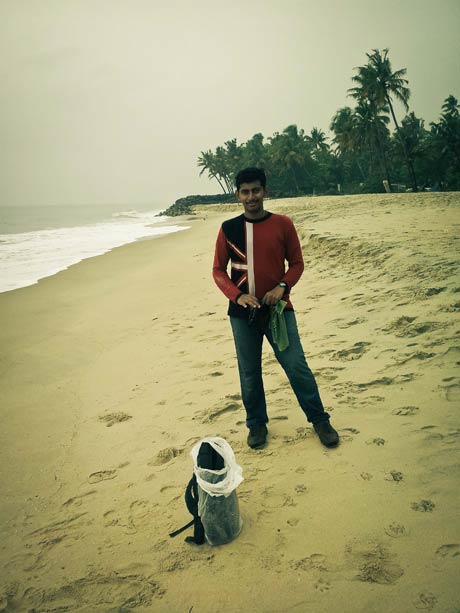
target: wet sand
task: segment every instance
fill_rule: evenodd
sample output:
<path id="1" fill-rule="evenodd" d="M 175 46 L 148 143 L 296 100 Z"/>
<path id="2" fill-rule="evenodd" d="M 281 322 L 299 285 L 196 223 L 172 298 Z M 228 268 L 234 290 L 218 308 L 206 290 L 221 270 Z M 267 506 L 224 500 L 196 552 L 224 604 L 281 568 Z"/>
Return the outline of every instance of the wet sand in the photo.
<path id="1" fill-rule="evenodd" d="M 213 283 L 211 271 L 215 237 L 222 221 L 240 212 L 238 206 L 198 207 L 190 230 L 132 244 L 80 263 L 36 285 L 0 295 L 1 396 L 0 611 L 194 611 L 330 611 L 339 606 L 343 612 L 460 611 L 458 582 L 460 555 L 458 472 L 460 433 L 460 289 L 459 264 L 460 193 L 303 198 L 266 202 L 266 209 L 292 216 L 301 238 L 306 265 L 304 275 L 292 293 L 304 349 L 342 443 L 336 450 L 323 448 L 297 404 L 283 373 L 267 347 L 264 351 L 265 383 L 270 420 L 268 446 L 259 452 L 248 449 L 233 343 L 226 315 L 226 300 Z M 167 534 L 190 520 L 182 495 L 193 470 L 189 451 L 195 442 L 207 435 L 224 436 L 232 446 L 245 477 L 237 492 L 244 526 L 238 539 L 223 547 L 193 546 L 183 540 L 190 530 L 172 540 Z"/>

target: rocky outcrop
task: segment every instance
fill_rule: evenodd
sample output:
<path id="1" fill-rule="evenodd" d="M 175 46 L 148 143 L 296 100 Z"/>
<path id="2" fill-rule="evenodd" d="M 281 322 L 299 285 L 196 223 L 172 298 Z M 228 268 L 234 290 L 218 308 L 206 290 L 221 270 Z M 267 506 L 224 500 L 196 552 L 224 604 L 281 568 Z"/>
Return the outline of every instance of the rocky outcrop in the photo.
<path id="1" fill-rule="evenodd" d="M 159 216 L 163 215 L 172 217 L 177 216 L 194 214 L 191 206 L 200 205 L 224 203 L 231 203 L 235 202 L 235 197 L 231 194 L 219 194 L 217 195 L 191 195 L 186 197 L 180 198 L 173 204 L 163 212 L 159 213 Z"/>

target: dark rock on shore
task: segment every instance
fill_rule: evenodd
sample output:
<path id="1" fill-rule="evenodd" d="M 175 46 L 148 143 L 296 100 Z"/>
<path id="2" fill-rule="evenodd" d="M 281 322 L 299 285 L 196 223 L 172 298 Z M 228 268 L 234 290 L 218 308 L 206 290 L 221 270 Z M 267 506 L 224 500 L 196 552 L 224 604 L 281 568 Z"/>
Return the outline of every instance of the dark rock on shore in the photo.
<path id="1" fill-rule="evenodd" d="M 236 202 L 235 197 L 231 194 L 219 194 L 217 195 L 191 195 L 186 197 L 180 198 L 166 210 L 158 214 L 158 216 L 171 216 L 171 217 L 183 215 L 193 215 L 192 206 L 197 205 L 215 204 L 224 203 L 232 203 Z"/>

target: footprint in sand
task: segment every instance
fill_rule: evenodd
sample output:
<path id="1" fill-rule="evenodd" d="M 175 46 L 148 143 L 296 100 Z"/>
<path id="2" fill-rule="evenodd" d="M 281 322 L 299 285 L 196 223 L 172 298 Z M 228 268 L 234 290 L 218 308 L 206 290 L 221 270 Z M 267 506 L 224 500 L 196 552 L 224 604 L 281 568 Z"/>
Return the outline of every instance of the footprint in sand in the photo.
<path id="1" fill-rule="evenodd" d="M 307 491 L 307 486 L 304 484 L 299 484 L 295 486 L 295 491 L 298 495 L 299 494 L 303 493 Z"/>
<path id="2" fill-rule="evenodd" d="M 263 489 L 261 493 L 269 502 L 265 504 L 265 509 L 279 509 L 283 507 L 293 507 L 297 506 L 297 504 L 292 497 L 281 493 L 273 493 L 272 490 L 275 489 L 271 486 Z"/>
<path id="3" fill-rule="evenodd" d="M 398 337 L 415 337 L 419 335 L 427 333 L 445 326 L 439 322 L 426 322 L 414 323 L 416 317 L 403 316 L 388 325 L 381 331 L 394 333 Z"/>
<path id="4" fill-rule="evenodd" d="M 411 416 L 415 414 L 419 411 L 419 408 L 415 406 L 402 406 L 404 407 L 395 408 L 392 412 L 393 415 L 404 416 Z"/>
<path id="5" fill-rule="evenodd" d="M 356 542 L 346 546 L 346 552 L 352 560 L 354 566 L 357 566 L 357 573 L 355 576 L 358 580 L 369 583 L 375 583 L 383 585 L 387 585 L 395 583 L 404 573 L 403 569 L 395 560 L 395 556 L 390 553 L 388 549 L 378 542 L 366 542 L 362 543 Z"/>
<path id="6" fill-rule="evenodd" d="M 366 347 L 367 347 L 371 344 L 367 342 L 356 342 L 351 349 L 346 349 L 335 352 L 330 358 L 332 360 L 348 361 L 360 359 L 367 351 Z"/>
<path id="7" fill-rule="evenodd" d="M 382 328 L 382 331 L 387 332 L 399 332 L 404 329 L 415 321 L 416 317 L 407 316 L 403 316 L 391 322 L 388 326 Z"/>
<path id="8" fill-rule="evenodd" d="M 455 430 L 448 432 L 443 433 L 439 432 L 435 432 L 431 430 L 429 430 L 426 436 L 426 440 L 439 440 L 446 444 L 453 444 L 458 443 L 460 435 L 460 430 Z"/>
<path id="9" fill-rule="evenodd" d="M 317 368 L 315 371 L 315 376 L 323 379 L 327 381 L 335 381 L 338 377 L 337 372 L 345 369 L 342 367 L 334 368 L 328 367 L 323 368 Z M 336 359 L 332 357 L 331 359 Z"/>
<path id="10" fill-rule="evenodd" d="M 165 594 L 165 590 L 161 588 L 152 576 L 147 576 L 130 571 L 124 572 L 120 570 L 102 573 L 92 570 L 88 574 L 71 581 L 67 578 L 56 580 L 51 588 L 44 589 L 32 588 L 23 592 L 23 596 L 14 601 L 18 603 L 14 608 L 18 610 L 65 611 L 75 610 L 97 611 L 130 611 L 135 607 L 141 607 L 146 610 L 157 610 L 153 600 L 159 599 Z M 58 605 L 65 602 L 64 606 Z"/>
<path id="11" fill-rule="evenodd" d="M 358 434 L 361 432 L 357 429 L 352 427 L 347 427 L 349 428 L 343 428 L 339 430 L 342 432 L 348 432 L 352 434 Z"/>
<path id="12" fill-rule="evenodd" d="M 387 399 L 383 396 L 376 395 L 372 395 L 367 398 L 367 402 L 369 403 L 374 402 L 379 402 L 377 403 L 383 402 Z"/>
<path id="13" fill-rule="evenodd" d="M 330 590 L 331 589 L 331 585 L 328 581 L 321 579 L 320 579 L 314 583 L 314 587 L 317 591 L 322 592 L 326 592 Z"/>
<path id="14" fill-rule="evenodd" d="M 156 503 L 151 503 L 145 500 L 136 500 L 130 503 L 129 508 L 121 511 L 119 509 L 106 511 L 103 515 L 105 527 L 116 527 L 120 529 L 126 534 L 134 534 L 138 532 L 140 528 L 145 526 L 149 523 L 149 519 L 155 513 L 154 509 L 159 505 Z"/>
<path id="15" fill-rule="evenodd" d="M 355 392 L 359 393 L 368 389 L 375 386 L 379 386 L 379 387 L 383 385 L 387 386 L 409 382 L 413 380 L 415 375 L 412 373 L 407 373 L 392 377 L 381 377 L 381 378 L 372 380 L 368 382 L 355 384 L 351 384 L 350 387 Z"/>
<path id="16" fill-rule="evenodd" d="M 347 433 L 342 433 L 341 429 L 340 431 L 339 429 L 340 435 L 340 443 L 346 443 L 354 441 L 354 438 L 351 434 Z"/>
<path id="17" fill-rule="evenodd" d="M 411 506 L 412 510 L 422 512 L 432 512 L 435 507 L 435 502 L 434 504 L 431 500 L 423 499 L 420 501 L 411 503 Z"/>
<path id="18" fill-rule="evenodd" d="M 229 394 L 224 397 L 227 398 L 231 400 L 237 401 L 241 401 L 241 394 L 238 393 L 234 394 Z"/>
<path id="19" fill-rule="evenodd" d="M 283 436 L 283 439 L 285 443 L 292 444 L 302 441 L 308 438 L 309 434 L 309 430 L 310 429 L 301 427 L 296 429 L 296 435 L 292 436 Z"/>
<path id="20" fill-rule="evenodd" d="M 97 483 L 105 480 L 109 480 L 113 479 L 118 476 L 117 470 L 107 470 L 103 471 L 98 471 L 93 473 L 89 475 L 88 479 L 89 483 Z"/>
<path id="21" fill-rule="evenodd" d="M 393 538 L 401 538 L 401 537 L 406 535 L 407 533 L 405 528 L 403 525 L 396 523 L 390 523 L 384 530 L 387 535 Z"/>
<path id="22" fill-rule="evenodd" d="M 420 288 L 415 291 L 414 295 L 417 297 L 429 297 L 440 294 L 441 293 L 447 289 L 446 287 L 429 287 L 425 288 Z"/>
<path id="23" fill-rule="evenodd" d="M 415 608 L 423 610 L 429 610 L 434 608 L 438 601 L 436 596 L 430 592 L 421 592 L 418 596 L 414 601 Z"/>
<path id="24" fill-rule="evenodd" d="M 443 312 L 447 312 L 451 313 L 456 312 L 460 312 L 460 302 L 454 302 L 447 306 L 441 307 L 439 310 Z"/>
<path id="25" fill-rule="evenodd" d="M 460 563 L 460 544 L 456 543 L 452 543 L 448 544 L 444 544 L 437 549 L 435 553 L 435 557 L 434 566 L 435 570 L 442 571 L 446 564 L 453 563 Z"/>
<path id="26" fill-rule="evenodd" d="M 326 556 L 322 554 L 318 553 L 314 553 L 307 557 L 291 562 L 291 568 L 295 570 L 300 570 L 309 571 L 314 570 L 327 571 L 326 562 Z"/>
<path id="27" fill-rule="evenodd" d="M 402 365 L 414 359 L 419 360 L 427 360 L 437 355 L 435 353 L 429 352 L 420 351 L 418 352 L 414 352 L 409 354 L 405 354 L 405 356 L 400 358 L 395 358 L 395 364 Z"/>
<path id="28" fill-rule="evenodd" d="M 27 553 L 17 553 L 13 558 L 26 571 L 35 571 L 46 567 L 48 554 L 56 555 L 56 547 L 58 551 L 63 547 L 68 547 L 72 541 L 78 541 L 83 526 L 88 524 L 88 512 L 81 512 L 53 522 L 30 532 L 26 536 L 31 538 L 26 544 Z M 34 609 L 19 607 L 14 607 L 10 610 L 25 610 L 29 611 Z"/>
<path id="29" fill-rule="evenodd" d="M 453 544 L 447 544 L 443 545 L 436 550 L 436 555 L 442 558 L 451 557 L 460 557 L 460 544 L 455 543 Z"/>
<path id="30" fill-rule="evenodd" d="M 205 414 L 202 420 L 202 423 L 212 423 L 216 419 L 225 414 L 229 412 L 232 412 L 240 409 L 240 405 L 235 402 L 231 402 L 222 407 L 218 408 L 211 409 L 210 411 L 206 411 L 201 415 Z"/>
<path id="31" fill-rule="evenodd" d="M 373 477 L 373 475 L 369 473 L 365 472 L 361 472 L 360 475 L 360 476 L 363 480 L 370 481 Z"/>
<path id="32" fill-rule="evenodd" d="M 384 477 L 384 479 L 388 481 L 397 482 L 397 483 L 403 481 L 404 477 L 402 473 L 398 471 L 394 470 L 387 473 Z"/>
<path id="33" fill-rule="evenodd" d="M 456 402 L 460 401 L 460 384 L 456 383 L 454 383 L 447 385 L 438 387 L 442 390 L 447 401 Z"/>
<path id="34" fill-rule="evenodd" d="M 364 318 L 356 318 L 356 319 L 344 322 L 342 321 L 344 320 L 337 320 L 337 327 L 340 329 L 345 329 L 352 326 L 363 323 L 367 320 Z"/>
<path id="35" fill-rule="evenodd" d="M 99 416 L 99 421 L 104 422 L 108 428 L 114 425 L 114 424 L 124 422 L 132 419 L 132 416 L 127 414 L 123 412 L 115 412 L 104 415 Z"/>
<path id="36" fill-rule="evenodd" d="M 377 446 L 384 446 L 386 442 L 385 439 L 377 437 L 366 441 L 366 444 L 374 444 Z"/>
<path id="37" fill-rule="evenodd" d="M 150 466 L 156 466 L 165 464 L 169 462 L 184 452 L 185 450 L 173 447 L 167 447 L 169 448 L 162 449 L 157 455 L 155 459 L 147 463 Z"/>
<path id="38" fill-rule="evenodd" d="M 413 337 L 433 331 L 445 327 L 445 325 L 439 322 L 420 322 L 420 323 L 409 326 L 403 331 L 399 334 L 395 334 L 398 336 L 409 337 Z"/>

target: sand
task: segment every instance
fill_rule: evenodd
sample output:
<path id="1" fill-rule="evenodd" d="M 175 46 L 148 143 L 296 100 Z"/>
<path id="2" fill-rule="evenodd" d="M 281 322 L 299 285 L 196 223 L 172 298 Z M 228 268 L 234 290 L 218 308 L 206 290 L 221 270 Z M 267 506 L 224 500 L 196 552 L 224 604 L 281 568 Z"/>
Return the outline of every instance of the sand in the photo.
<path id="1" fill-rule="evenodd" d="M 460 284 L 458 273 L 460 193 L 303 198 L 267 202 L 266 209 L 291 215 L 299 231 L 307 269 L 292 294 L 305 352 L 342 443 L 337 449 L 324 449 L 297 404 L 283 373 L 267 347 L 264 351 L 265 382 L 270 420 L 268 447 L 258 451 L 248 449 L 232 337 L 226 315 L 227 301 L 211 280 L 211 269 L 215 237 L 222 221 L 238 213 L 238 206 L 197 207 L 189 230 L 132 244 L 83 262 L 36 285 L 0 295 L 1 394 L 0 611 L 149 611 L 188 612 L 282 611 L 403 612 L 419 610 L 460 612 L 459 574 L 460 556 L 459 504 Z M 190 530 L 172 540 L 167 534 L 190 520 L 182 495 L 193 470 L 189 451 L 195 442 L 207 435 L 224 436 L 232 446 L 245 477 L 237 492 L 244 526 L 238 539 L 224 547 L 196 546 L 183 542 Z"/>

